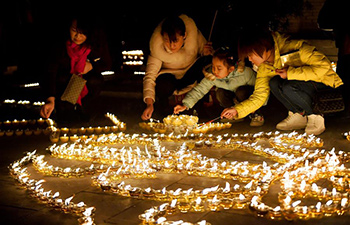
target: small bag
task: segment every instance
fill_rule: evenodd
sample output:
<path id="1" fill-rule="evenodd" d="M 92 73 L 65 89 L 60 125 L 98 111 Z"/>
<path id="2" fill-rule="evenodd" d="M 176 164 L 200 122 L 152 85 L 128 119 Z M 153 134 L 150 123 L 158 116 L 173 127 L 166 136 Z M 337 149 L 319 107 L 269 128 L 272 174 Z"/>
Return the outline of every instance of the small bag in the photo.
<path id="1" fill-rule="evenodd" d="M 325 114 L 334 113 L 344 111 L 345 107 L 342 95 L 339 90 L 333 89 L 326 89 L 317 92 L 315 100 L 314 111 L 318 113 Z"/>
<path id="2" fill-rule="evenodd" d="M 76 104 L 81 92 L 84 87 L 86 83 L 86 80 L 81 77 L 77 75 L 73 74 L 64 92 L 61 97 L 62 102 L 63 101 L 66 101 L 71 103 L 74 105 Z"/>

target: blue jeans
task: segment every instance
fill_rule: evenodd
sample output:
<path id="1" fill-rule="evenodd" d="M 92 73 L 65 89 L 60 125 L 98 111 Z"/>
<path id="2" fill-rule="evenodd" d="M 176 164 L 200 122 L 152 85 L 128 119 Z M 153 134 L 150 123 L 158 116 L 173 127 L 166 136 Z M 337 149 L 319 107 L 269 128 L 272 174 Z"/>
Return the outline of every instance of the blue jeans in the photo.
<path id="1" fill-rule="evenodd" d="M 314 114 L 313 109 L 313 104 L 317 91 L 322 89 L 329 88 L 324 84 L 319 82 L 309 81 L 289 80 L 283 79 L 279 76 L 275 76 L 269 81 L 271 91 L 278 100 L 290 111 L 294 113 L 304 113 L 307 115 Z"/>

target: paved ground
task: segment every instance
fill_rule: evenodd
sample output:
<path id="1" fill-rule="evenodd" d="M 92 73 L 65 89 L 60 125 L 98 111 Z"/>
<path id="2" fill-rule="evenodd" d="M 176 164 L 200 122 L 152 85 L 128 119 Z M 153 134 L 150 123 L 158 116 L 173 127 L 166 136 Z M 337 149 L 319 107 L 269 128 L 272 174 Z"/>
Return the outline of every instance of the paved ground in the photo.
<path id="1" fill-rule="evenodd" d="M 7 137 L 0 137 L 1 154 L 0 161 L 0 224 L 48 224 L 52 225 L 59 224 L 78 224 L 76 217 L 51 209 L 30 196 L 27 191 L 19 187 L 9 174 L 8 166 L 14 161 L 22 157 L 24 152 L 36 149 L 39 153 L 48 155 L 46 148 L 51 144 L 47 136 L 41 135 L 33 136 Z M 74 202 L 84 201 L 85 203 L 96 207 L 95 224 L 141 224 L 138 215 L 152 206 L 160 205 L 160 202 L 121 197 L 106 193 L 91 185 L 90 177 L 65 179 L 61 178 L 44 177 L 45 181 L 44 187 L 61 193 L 62 198 L 75 194 Z M 103 115 L 107 112 L 111 112 L 127 124 L 127 133 L 140 133 L 144 131 L 139 128 L 140 116 L 144 107 L 141 99 L 140 78 L 134 77 L 130 79 L 108 81 L 104 90 L 93 108 L 92 118 L 89 126 L 105 125 L 109 123 Z M 291 224 L 291 222 L 283 221 L 277 222 L 255 217 L 247 210 L 226 210 L 228 211 L 181 214 L 177 214 L 169 219 L 189 221 L 193 222 L 205 219 L 212 224 L 275 224 Z M 178 174 L 174 175 L 160 174 L 157 179 L 126 180 L 132 184 L 144 187 L 151 186 L 155 188 L 167 187 L 169 189 L 196 187 L 201 188 L 219 184 L 224 185 L 224 181 L 216 178 L 208 178 L 192 177 Z M 269 103 L 263 110 L 266 122 L 262 127 L 255 128 L 249 127 L 249 118 L 243 122 L 234 124 L 231 129 L 218 132 L 240 133 L 255 133 L 261 131 L 275 131 L 275 125 L 287 115 L 286 109 L 272 97 Z M 340 135 L 346 131 L 350 130 L 350 121 L 342 118 L 338 115 L 331 115 L 326 117 L 326 124 L 327 130 L 319 136 L 324 140 L 324 148 L 328 150 L 334 147 L 338 150 L 350 151 L 350 143 Z M 215 150 L 203 149 L 200 152 L 204 155 L 221 159 L 234 160 L 248 160 L 256 162 L 262 162 L 263 158 L 230 149 Z M 348 224 L 349 216 L 340 216 L 318 220 L 297 221 L 292 224 Z M 207 121 L 219 115 L 220 110 L 217 105 L 199 110 L 200 121 Z M 63 166 L 68 166 L 76 162 L 52 159 L 51 163 Z M 29 170 L 35 178 L 43 178 L 33 168 L 29 165 Z M 132 86 L 132 92 L 127 88 Z"/>

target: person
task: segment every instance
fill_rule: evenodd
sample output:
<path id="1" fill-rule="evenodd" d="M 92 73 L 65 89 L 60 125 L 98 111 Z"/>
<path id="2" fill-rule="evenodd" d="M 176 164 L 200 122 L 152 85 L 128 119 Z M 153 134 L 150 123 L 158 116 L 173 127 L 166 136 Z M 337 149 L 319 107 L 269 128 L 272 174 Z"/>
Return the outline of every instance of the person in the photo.
<path id="1" fill-rule="evenodd" d="M 326 88 L 336 88 L 343 84 L 339 76 L 333 71 L 331 63 L 324 54 L 320 52 L 303 40 L 291 40 L 285 35 L 256 28 L 242 32 L 239 42 L 239 55 L 241 59 L 247 58 L 258 67 L 254 93 L 248 99 L 233 107 L 224 109 L 221 116 L 227 118 L 241 118 L 261 107 L 268 97 L 271 90 L 274 95 L 289 111 L 287 118 L 277 124 L 276 128 L 280 130 L 287 130 L 304 129 L 307 134 L 319 135 L 325 130 L 324 117 L 313 111 L 313 99 L 317 91 Z"/>
<path id="2" fill-rule="evenodd" d="M 72 19 L 69 25 L 69 34 L 62 43 L 56 44 L 51 51 L 47 64 L 47 71 L 44 79 L 46 83 L 46 96 L 48 96 L 46 102 L 42 107 L 39 114 L 44 118 L 49 118 L 55 108 L 57 112 L 57 120 L 66 121 L 77 119 L 88 120 L 89 116 L 86 111 L 84 106 L 89 103 L 99 95 L 103 84 L 103 78 L 101 72 L 106 70 L 110 70 L 111 66 L 111 60 L 107 42 L 103 39 L 105 38 L 95 25 L 92 18 L 87 15 L 79 14 Z M 79 75 L 87 81 L 79 96 L 78 101 L 74 104 L 65 101 L 61 101 L 61 96 L 65 90 L 72 74 Z"/>
<path id="3" fill-rule="evenodd" d="M 240 65 L 240 67 L 237 62 L 237 56 L 234 55 L 228 47 L 221 47 L 214 52 L 212 59 L 212 64 L 207 66 L 202 70 L 205 76 L 200 83 L 191 90 L 182 101 L 184 105 L 178 105 L 174 107 L 174 113 L 177 114 L 187 109 L 187 110 L 193 107 L 205 94 L 209 92 L 212 87 L 216 85 L 216 97 L 222 107 L 227 108 L 233 106 L 237 101 L 240 102 L 248 98 L 253 93 L 253 89 L 256 77 L 256 73 L 251 68 Z M 262 126 L 264 122 L 263 116 L 258 112 L 252 114 L 250 126 Z"/>
<path id="4" fill-rule="evenodd" d="M 347 119 L 350 115 L 350 50 L 350 14 L 348 13 L 347 2 L 340 0 L 326 0 L 323 5 L 319 13 L 317 22 L 320 28 L 325 31 L 331 31 L 334 36 L 335 40 L 335 44 L 338 49 L 338 58 L 336 71 L 339 75 L 344 83 L 341 89 L 345 106 L 344 114 Z"/>
<path id="5" fill-rule="evenodd" d="M 200 82 L 204 76 L 202 72 L 204 65 L 209 64 L 212 51 L 212 43 L 207 41 L 197 27 L 193 19 L 183 14 L 179 16 L 170 16 L 164 19 L 155 29 L 150 40 L 150 51 L 146 68 L 146 73 L 143 82 L 143 99 L 147 106 L 140 117 L 144 120 L 151 119 L 155 106 L 154 105 L 157 96 L 157 107 L 164 116 L 167 111 L 171 112 L 169 106 L 169 102 L 168 98 L 175 92 L 180 93 L 184 93 L 191 89 L 195 84 Z"/>

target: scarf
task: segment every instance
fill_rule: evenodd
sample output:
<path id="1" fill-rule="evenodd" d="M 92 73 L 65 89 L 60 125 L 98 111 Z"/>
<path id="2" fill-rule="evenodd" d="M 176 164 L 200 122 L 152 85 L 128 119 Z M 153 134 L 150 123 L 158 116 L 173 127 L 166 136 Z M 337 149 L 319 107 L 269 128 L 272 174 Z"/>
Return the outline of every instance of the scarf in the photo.
<path id="1" fill-rule="evenodd" d="M 91 52 L 91 49 L 85 46 L 81 46 L 71 41 L 67 41 L 66 45 L 67 49 L 67 52 L 71 60 L 71 68 L 70 73 L 78 75 L 82 77 L 82 74 L 81 74 L 84 70 L 88 54 Z M 88 90 L 86 86 L 85 84 L 78 98 L 77 103 L 82 106 L 81 99 L 83 98 L 88 94 Z"/>

